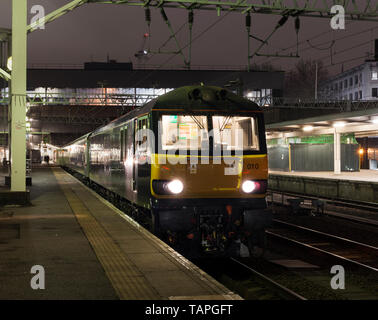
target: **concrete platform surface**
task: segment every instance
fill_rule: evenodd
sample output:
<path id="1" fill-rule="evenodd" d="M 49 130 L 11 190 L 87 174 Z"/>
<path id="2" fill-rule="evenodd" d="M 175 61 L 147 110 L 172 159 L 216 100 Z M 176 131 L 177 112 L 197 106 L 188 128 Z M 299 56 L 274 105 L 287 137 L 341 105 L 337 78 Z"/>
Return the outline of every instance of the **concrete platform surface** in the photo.
<path id="1" fill-rule="evenodd" d="M 33 170 L 33 185 L 30 189 L 32 205 L 27 207 L 5 206 L 0 208 L 0 299 L 130 299 L 134 300 L 161 299 L 241 299 L 239 297 L 212 278 L 110 204 L 61 169 L 45 167 Z M 32 289 L 31 284 L 37 282 L 33 277 L 42 275 L 31 272 L 32 266 L 43 266 L 45 274 L 45 289 Z"/>

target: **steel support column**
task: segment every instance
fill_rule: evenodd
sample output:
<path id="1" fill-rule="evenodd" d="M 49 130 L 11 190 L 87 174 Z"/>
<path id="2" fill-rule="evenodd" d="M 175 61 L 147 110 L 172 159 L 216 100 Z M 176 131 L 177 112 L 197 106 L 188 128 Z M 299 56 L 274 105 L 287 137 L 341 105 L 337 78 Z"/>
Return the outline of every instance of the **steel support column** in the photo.
<path id="1" fill-rule="evenodd" d="M 341 148 L 340 133 L 336 131 L 338 130 L 335 127 L 334 136 L 334 173 L 336 174 L 340 174 L 341 172 Z"/>
<path id="2" fill-rule="evenodd" d="M 11 163 L 11 191 L 26 191 L 26 129 L 25 125 L 26 113 L 26 99 L 27 41 L 27 34 L 26 30 L 27 24 L 27 0 L 12 0 L 12 72 L 10 113 L 11 121 L 11 130 L 10 134 L 11 148 L 11 153 L 10 157 Z"/>

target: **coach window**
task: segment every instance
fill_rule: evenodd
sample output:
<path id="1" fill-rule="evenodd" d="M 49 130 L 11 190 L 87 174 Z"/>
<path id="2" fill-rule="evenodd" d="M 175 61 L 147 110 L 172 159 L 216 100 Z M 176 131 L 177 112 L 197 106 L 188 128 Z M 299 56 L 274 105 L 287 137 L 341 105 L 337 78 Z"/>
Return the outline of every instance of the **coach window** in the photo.
<path id="1" fill-rule="evenodd" d="M 136 142 L 138 151 L 141 152 L 146 152 L 147 150 L 147 138 L 148 120 L 146 116 L 145 118 L 139 119 L 138 121 L 137 138 L 136 136 L 137 141 Z"/>
<path id="2" fill-rule="evenodd" d="M 121 127 L 120 134 L 120 161 L 123 162 L 125 158 L 126 140 L 126 134 L 127 126 L 126 126 L 122 128 Z"/>

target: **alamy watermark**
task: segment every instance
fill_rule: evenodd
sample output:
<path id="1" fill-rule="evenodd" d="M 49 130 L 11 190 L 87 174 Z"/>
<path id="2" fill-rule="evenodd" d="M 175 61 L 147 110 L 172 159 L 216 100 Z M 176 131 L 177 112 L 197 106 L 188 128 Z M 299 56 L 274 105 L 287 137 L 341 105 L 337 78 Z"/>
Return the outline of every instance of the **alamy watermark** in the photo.
<path id="1" fill-rule="evenodd" d="M 34 15 L 31 20 L 31 25 L 32 31 L 39 29 L 45 30 L 45 10 L 43 6 L 41 5 L 33 5 L 31 8 L 31 14 L 35 14 Z"/>
<path id="2" fill-rule="evenodd" d="M 173 165 L 182 164 L 190 164 L 195 166 L 200 163 L 203 164 L 210 164 L 210 159 L 213 164 L 225 164 L 224 175 L 238 175 L 243 167 L 243 154 L 245 150 L 252 150 L 259 151 L 258 146 L 244 146 L 244 142 L 248 143 L 244 137 L 245 133 L 244 129 L 234 129 L 232 135 L 222 136 L 222 131 L 215 129 L 208 131 L 203 129 L 199 130 L 197 135 L 191 136 L 187 139 L 183 139 L 178 134 L 177 129 L 169 130 L 163 130 L 161 123 L 159 121 L 159 132 L 157 141 L 158 149 L 156 150 L 155 143 L 155 135 L 153 131 L 149 129 L 141 129 L 136 131 L 136 152 L 138 155 L 138 164 L 169 164 Z M 125 165 L 132 165 L 131 151 L 126 155 Z M 155 155 L 157 151 L 157 158 L 151 155 Z M 212 148 L 210 153 L 211 144 Z"/>
<path id="3" fill-rule="evenodd" d="M 345 8 L 341 5 L 335 5 L 331 7 L 331 9 L 330 13 L 335 14 L 331 19 L 330 24 L 331 28 L 335 30 L 345 30 Z"/>
<path id="4" fill-rule="evenodd" d="M 345 30 L 345 10 L 344 6 L 340 5 L 335 5 L 331 7 L 330 13 L 335 15 L 331 19 L 330 24 L 331 28 L 335 30 Z M 31 8 L 31 14 L 35 14 L 31 20 L 31 26 L 33 31 L 37 29 L 45 29 L 45 8 L 41 5 L 33 5 Z"/>
<path id="5" fill-rule="evenodd" d="M 335 265 L 333 266 L 332 267 L 330 273 L 335 274 L 331 279 L 331 283 L 330 281 L 331 288 L 335 290 L 340 289 L 344 290 L 345 288 L 345 270 L 343 266 L 339 265 Z"/>
<path id="6" fill-rule="evenodd" d="M 34 265 L 31 269 L 30 273 L 33 274 L 35 274 L 32 278 L 30 282 L 30 285 L 33 290 L 36 290 L 45 289 L 45 270 L 43 266 L 39 265 Z"/>

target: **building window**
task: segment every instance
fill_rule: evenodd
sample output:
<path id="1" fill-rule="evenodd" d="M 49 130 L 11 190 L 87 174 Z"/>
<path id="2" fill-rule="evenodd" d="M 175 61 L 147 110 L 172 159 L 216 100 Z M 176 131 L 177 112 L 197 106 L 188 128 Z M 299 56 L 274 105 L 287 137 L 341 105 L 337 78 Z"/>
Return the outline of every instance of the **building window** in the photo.
<path id="1" fill-rule="evenodd" d="M 351 92 L 349 95 L 349 100 L 353 101 L 351 100 L 353 100 L 353 94 Z"/>
<path id="2" fill-rule="evenodd" d="M 361 85 L 362 83 L 362 74 L 359 75 L 359 81 Z"/>
<path id="3" fill-rule="evenodd" d="M 378 88 L 372 88 L 372 97 L 378 97 Z"/>
<path id="4" fill-rule="evenodd" d="M 353 85 L 353 78 L 350 78 L 349 81 L 349 86 L 352 87 Z"/>
<path id="5" fill-rule="evenodd" d="M 344 88 L 347 88 L 348 86 L 348 82 L 346 78 L 344 81 Z"/>
<path id="6" fill-rule="evenodd" d="M 355 75 L 355 85 L 358 85 L 358 75 Z"/>
<path id="7" fill-rule="evenodd" d="M 362 91 L 359 91 L 359 99 L 362 100 Z"/>
<path id="8" fill-rule="evenodd" d="M 342 81 L 339 83 L 339 87 L 341 91 L 343 88 L 343 83 Z"/>
<path id="9" fill-rule="evenodd" d="M 372 80 L 378 80 L 378 71 L 372 71 Z"/>
<path id="10" fill-rule="evenodd" d="M 355 92 L 355 100 L 358 100 L 359 94 L 358 92 Z"/>

